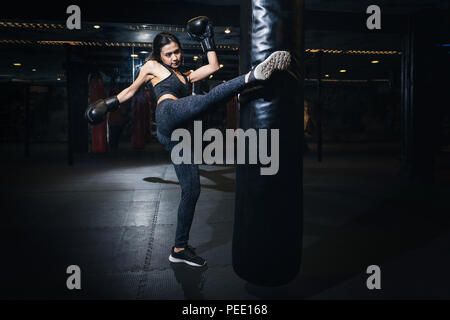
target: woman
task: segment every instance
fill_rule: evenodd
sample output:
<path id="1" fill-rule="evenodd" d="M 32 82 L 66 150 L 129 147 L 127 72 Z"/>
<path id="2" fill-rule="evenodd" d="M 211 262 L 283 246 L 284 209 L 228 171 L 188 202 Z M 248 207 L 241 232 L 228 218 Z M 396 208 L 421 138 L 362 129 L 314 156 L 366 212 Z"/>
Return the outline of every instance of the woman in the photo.
<path id="1" fill-rule="evenodd" d="M 160 33 L 154 38 L 152 54 L 141 69 L 139 75 L 132 85 L 120 92 L 117 96 L 97 102 L 86 111 L 86 118 L 93 124 L 97 124 L 106 112 L 113 110 L 133 96 L 141 85 L 149 83 L 153 86 L 157 101 L 156 118 L 158 139 L 169 153 L 177 142 L 170 140 L 171 134 L 175 129 L 183 126 L 202 112 L 231 98 L 240 92 L 250 83 L 267 80 L 275 70 L 285 70 L 290 65 L 290 54 L 285 51 L 278 51 L 273 53 L 263 62 L 247 73 L 215 87 L 207 95 L 189 95 L 189 83 L 197 82 L 208 77 L 219 69 L 219 65 L 215 49 L 212 26 L 207 17 L 197 17 L 188 22 L 187 29 L 190 36 L 201 43 L 203 49 L 207 56 L 208 64 L 188 73 L 184 74 L 178 70 L 182 60 L 182 50 L 180 42 L 175 35 L 168 33 Z M 206 264 L 205 260 L 197 255 L 192 247 L 188 245 L 189 235 L 195 208 L 200 192 L 198 165 L 194 164 L 173 164 L 182 190 L 181 199 L 178 210 L 178 215 L 175 244 L 172 248 L 169 258 L 170 262 L 181 262 L 194 266 L 202 266 Z"/>

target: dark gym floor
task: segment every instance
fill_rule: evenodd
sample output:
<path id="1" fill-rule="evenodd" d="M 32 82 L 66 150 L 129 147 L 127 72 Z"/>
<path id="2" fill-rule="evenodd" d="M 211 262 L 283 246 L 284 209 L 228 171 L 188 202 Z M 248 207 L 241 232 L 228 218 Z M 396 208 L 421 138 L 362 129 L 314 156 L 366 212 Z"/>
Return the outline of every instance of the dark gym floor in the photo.
<path id="1" fill-rule="evenodd" d="M 0 281 L 0 299 L 345 299 L 389 299 L 450 298 L 450 250 L 449 185 L 436 185 L 431 188 L 409 185 L 399 174 L 399 145 L 395 143 L 372 143 L 328 143 L 324 145 L 323 163 L 317 162 L 313 144 L 304 158 L 304 246 L 302 267 L 296 279 L 284 286 L 273 288 L 255 286 L 241 279 L 234 273 L 231 263 L 231 245 L 233 228 L 235 171 L 233 166 L 201 166 L 202 191 L 191 231 L 191 243 L 208 262 L 206 269 L 168 263 L 168 257 L 174 236 L 180 191 L 174 170 L 169 161 L 169 155 L 155 142 L 142 151 L 131 150 L 130 145 L 121 145 L 121 151 L 107 155 L 76 155 L 74 167 L 67 166 L 65 144 L 32 144 L 30 159 L 24 159 L 22 145 L 5 144 L 1 146 L 2 179 L 0 237 L 1 266 Z M 66 267 L 77 264 L 81 269 L 81 290 L 66 289 Z M 381 290 L 368 291 L 366 268 L 377 264 L 381 269 Z"/>

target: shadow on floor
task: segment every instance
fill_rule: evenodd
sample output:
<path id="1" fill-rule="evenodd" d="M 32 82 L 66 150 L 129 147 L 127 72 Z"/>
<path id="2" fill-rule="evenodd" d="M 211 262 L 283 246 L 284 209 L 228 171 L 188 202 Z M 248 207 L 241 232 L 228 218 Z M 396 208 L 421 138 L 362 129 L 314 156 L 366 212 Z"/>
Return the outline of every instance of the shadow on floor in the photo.
<path id="1" fill-rule="evenodd" d="M 184 264 L 174 263 L 170 263 L 170 266 L 174 273 L 175 278 L 182 288 L 185 298 L 191 300 L 201 300 L 205 299 L 203 289 L 205 281 L 205 273 L 208 268 L 207 265 L 200 267 L 194 267 Z"/>
<path id="2" fill-rule="evenodd" d="M 201 187 L 203 188 L 221 191 L 224 192 L 235 192 L 235 187 L 234 180 L 223 175 L 236 172 L 234 167 L 226 167 L 225 169 L 215 170 L 211 170 L 213 171 L 199 169 L 200 176 L 204 177 L 214 182 L 214 185 L 208 184 L 202 184 Z M 174 184 L 178 186 L 179 182 L 167 180 L 157 177 L 147 177 L 142 180 L 151 183 Z"/>

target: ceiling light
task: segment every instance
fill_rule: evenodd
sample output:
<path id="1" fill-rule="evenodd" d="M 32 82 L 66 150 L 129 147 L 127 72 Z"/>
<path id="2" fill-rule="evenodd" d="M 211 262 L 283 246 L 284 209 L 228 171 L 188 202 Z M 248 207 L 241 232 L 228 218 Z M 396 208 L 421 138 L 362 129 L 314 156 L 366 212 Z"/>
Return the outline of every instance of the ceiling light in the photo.
<path id="1" fill-rule="evenodd" d="M 146 51 L 140 51 L 141 54 L 147 54 L 150 52 Z"/>
<path id="2" fill-rule="evenodd" d="M 36 72 L 36 69 L 34 68 L 33 67 L 32 72 Z"/>
<path id="3" fill-rule="evenodd" d="M 231 32 L 232 31 L 228 28 L 227 27 L 224 31 L 226 34 L 230 34 Z"/>
<path id="4" fill-rule="evenodd" d="M 14 66 L 22 66 L 22 64 L 20 63 L 13 63 Z"/>
<path id="5" fill-rule="evenodd" d="M 211 75 L 210 74 L 209 79 L 212 79 L 213 77 L 213 75 Z"/>
<path id="6" fill-rule="evenodd" d="M 325 77 L 328 78 L 329 76 L 329 74 L 325 74 Z"/>
<path id="7" fill-rule="evenodd" d="M 379 61 L 378 60 L 374 60 L 370 62 L 373 64 L 379 63 Z"/>
<path id="8" fill-rule="evenodd" d="M 100 29 L 100 27 L 101 26 L 97 25 L 92 26 L 96 29 Z"/>
<path id="9" fill-rule="evenodd" d="M 58 81 L 60 81 L 62 79 L 58 77 L 57 80 Z"/>
<path id="10" fill-rule="evenodd" d="M 136 54 L 131 54 L 131 57 L 134 58 L 138 58 L 138 55 Z"/>
<path id="11" fill-rule="evenodd" d="M 219 67 L 222 68 L 225 66 L 222 64 L 220 64 Z"/>
<path id="12" fill-rule="evenodd" d="M 194 56 L 193 59 L 195 61 L 199 60 L 198 59 L 198 56 Z"/>
<path id="13" fill-rule="evenodd" d="M 339 72 L 344 73 L 348 71 L 344 69 L 340 69 L 342 70 L 339 70 Z"/>

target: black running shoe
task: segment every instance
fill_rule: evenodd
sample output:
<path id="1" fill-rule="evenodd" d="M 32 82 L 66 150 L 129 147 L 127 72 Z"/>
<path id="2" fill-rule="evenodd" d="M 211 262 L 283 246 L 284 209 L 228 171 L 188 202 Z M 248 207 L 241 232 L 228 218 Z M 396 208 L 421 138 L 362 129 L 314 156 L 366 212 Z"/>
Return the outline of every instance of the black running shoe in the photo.
<path id="1" fill-rule="evenodd" d="M 169 261 L 175 263 L 185 263 L 192 266 L 200 267 L 206 265 L 206 260 L 205 260 L 197 255 L 192 247 L 188 245 L 185 249 L 177 253 L 174 251 L 174 247 L 172 247 L 170 256 L 169 257 Z"/>

